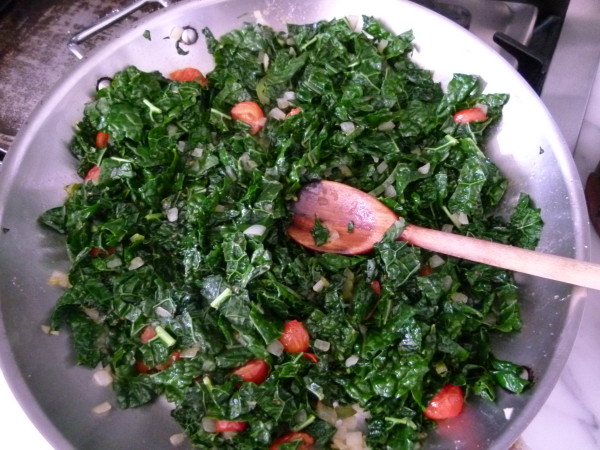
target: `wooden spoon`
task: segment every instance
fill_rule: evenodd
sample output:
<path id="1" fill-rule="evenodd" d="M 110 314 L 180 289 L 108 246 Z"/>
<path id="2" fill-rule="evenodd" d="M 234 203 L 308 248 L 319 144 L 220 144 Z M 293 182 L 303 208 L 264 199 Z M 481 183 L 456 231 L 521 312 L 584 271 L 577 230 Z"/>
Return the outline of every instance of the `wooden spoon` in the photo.
<path id="1" fill-rule="evenodd" d="M 291 205 L 293 220 L 288 229 L 289 236 L 301 245 L 319 252 L 335 253 L 351 255 L 368 253 L 398 219 L 394 212 L 374 197 L 364 192 L 341 183 L 329 181 L 319 181 L 307 185 L 299 191 L 298 200 Z M 409 224 L 397 239 L 431 251 L 497 267 L 590 288 L 600 290 L 600 265 L 460 235 L 421 227 Z M 315 224 L 315 216 L 329 231 L 329 241 L 322 245 L 316 245 L 311 232 Z M 348 231 L 351 222 L 352 232 Z"/>

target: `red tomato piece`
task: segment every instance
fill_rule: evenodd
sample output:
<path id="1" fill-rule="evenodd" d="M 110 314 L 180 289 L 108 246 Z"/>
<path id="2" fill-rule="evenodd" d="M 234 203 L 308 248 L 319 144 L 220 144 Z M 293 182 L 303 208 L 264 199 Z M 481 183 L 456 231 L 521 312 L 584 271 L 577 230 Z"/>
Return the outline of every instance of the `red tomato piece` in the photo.
<path id="1" fill-rule="evenodd" d="M 84 179 L 84 183 L 89 182 L 87 181 L 92 181 L 92 183 L 97 184 L 100 176 L 100 167 L 96 165 L 94 165 L 87 173 Z"/>
<path id="2" fill-rule="evenodd" d="M 317 362 L 318 364 L 319 358 L 313 353 L 305 352 L 303 355 L 304 358 L 316 364 Z"/>
<path id="3" fill-rule="evenodd" d="M 234 370 L 233 373 L 238 376 L 244 381 L 251 382 L 256 384 L 260 384 L 264 382 L 268 376 L 270 368 L 268 364 L 265 360 L 257 359 L 253 359 L 246 363 L 245 365 Z"/>
<path id="4" fill-rule="evenodd" d="M 224 432 L 236 431 L 237 432 L 243 431 L 247 428 L 248 423 L 244 421 L 235 421 L 221 420 L 217 419 L 215 422 L 215 430 L 217 433 Z"/>
<path id="5" fill-rule="evenodd" d="M 313 437 L 307 433 L 303 432 L 289 432 L 279 437 L 273 442 L 269 448 L 269 450 L 279 450 L 279 446 L 283 444 L 298 441 L 302 441 L 302 443 L 298 446 L 298 450 L 309 450 L 315 441 Z"/>
<path id="6" fill-rule="evenodd" d="M 433 269 L 427 264 L 425 264 L 421 266 L 419 273 L 420 276 L 428 276 L 432 274 L 433 273 Z"/>
<path id="7" fill-rule="evenodd" d="M 373 292 L 377 295 L 380 295 L 381 293 L 381 283 L 377 280 L 375 280 L 371 282 L 371 288 Z"/>
<path id="8" fill-rule="evenodd" d="M 98 131 L 95 138 L 95 144 L 97 148 L 103 148 L 107 146 L 109 138 L 109 134 L 105 132 L 99 131 Z"/>
<path id="9" fill-rule="evenodd" d="M 471 108 L 462 110 L 455 113 L 453 117 L 454 122 L 464 124 L 472 122 L 479 122 L 484 121 L 488 118 L 486 113 L 483 109 L 475 107 L 476 108 Z"/>
<path id="10" fill-rule="evenodd" d="M 140 336 L 140 340 L 142 343 L 146 343 L 153 339 L 157 335 L 155 330 L 154 329 L 151 325 L 149 325 L 145 327 Z"/>
<path id="11" fill-rule="evenodd" d="M 251 134 L 256 134 L 264 126 L 265 120 L 264 114 L 260 107 L 256 102 L 250 101 L 245 101 L 235 105 L 230 112 L 233 119 L 241 121 L 251 126 L 250 131 Z"/>
<path id="12" fill-rule="evenodd" d="M 135 366 L 136 372 L 142 374 L 144 374 L 150 372 L 151 368 L 147 366 L 144 362 L 140 361 L 136 361 Z"/>
<path id="13" fill-rule="evenodd" d="M 113 254 L 117 251 L 114 247 L 109 247 L 105 249 L 101 248 L 95 247 L 90 250 L 90 256 L 94 258 L 103 258 Z"/>
<path id="14" fill-rule="evenodd" d="M 187 81 L 197 81 L 200 85 L 205 86 L 208 84 L 206 77 L 197 69 L 189 67 L 187 68 L 181 69 L 174 71 L 169 74 L 169 78 L 174 81 L 182 82 Z"/>
<path id="15" fill-rule="evenodd" d="M 283 345 L 285 350 L 289 353 L 298 353 L 305 352 L 309 347 L 309 341 L 310 337 L 302 322 L 295 320 L 285 322 L 283 333 L 279 340 Z"/>
<path id="16" fill-rule="evenodd" d="M 161 371 L 166 369 L 171 366 L 174 362 L 180 359 L 181 359 L 181 352 L 178 350 L 173 351 L 166 361 L 162 363 L 156 365 L 155 368 L 156 370 Z"/>
<path id="17" fill-rule="evenodd" d="M 286 117 L 288 117 L 296 115 L 300 113 L 301 113 L 301 108 L 297 107 L 293 108 L 286 114 Z"/>
<path id="18" fill-rule="evenodd" d="M 446 385 L 432 398 L 424 412 L 425 416 L 434 420 L 442 420 L 458 416 L 462 410 L 464 402 L 464 395 L 461 387 L 454 385 Z"/>

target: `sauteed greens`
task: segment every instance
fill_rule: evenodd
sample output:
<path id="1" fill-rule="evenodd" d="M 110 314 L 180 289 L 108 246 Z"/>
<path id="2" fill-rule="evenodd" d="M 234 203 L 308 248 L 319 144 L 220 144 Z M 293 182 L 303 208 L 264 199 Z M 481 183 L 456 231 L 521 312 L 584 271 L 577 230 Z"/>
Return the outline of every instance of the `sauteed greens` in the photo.
<path id="1" fill-rule="evenodd" d="M 79 365 L 109 367 L 118 407 L 141 407 L 161 394 L 176 405 L 172 414 L 196 446 L 234 449 L 331 447 L 412 448 L 441 416 L 424 412 L 433 396 L 440 391 L 458 393 L 459 405 L 476 395 L 493 402 L 499 387 L 518 394 L 529 386 L 524 367 L 495 358 L 490 347 L 491 334 L 517 332 L 521 326 L 517 287 L 507 271 L 433 254 L 390 238 L 382 241 L 371 255 L 355 256 L 311 253 L 292 242 L 285 232 L 290 216 L 287 206 L 303 183 L 322 178 L 340 181 L 372 193 L 411 223 L 533 248 L 542 226 L 539 212 L 525 194 L 503 219 L 494 213 L 508 182 L 482 151 L 485 138 L 509 98 L 504 94 L 484 94 L 477 76 L 456 74 L 445 90 L 411 60 L 413 34 L 394 35 L 371 17 L 363 17 L 361 30 L 345 19 L 306 25 L 289 25 L 286 33 L 250 24 L 216 39 L 208 29 L 203 31 L 217 67 L 205 78 L 180 82 L 127 66 L 87 105 L 70 147 L 86 180 L 72 187 L 64 205 L 47 211 L 39 220 L 65 235 L 70 260 L 69 287 L 59 300 L 50 321 L 53 328 L 69 325 Z M 255 102 L 267 119 L 231 116 L 232 107 L 248 101 Z M 476 110 L 475 121 L 463 120 L 454 113 Z M 336 239 L 325 230 L 316 230 L 321 239 Z"/>

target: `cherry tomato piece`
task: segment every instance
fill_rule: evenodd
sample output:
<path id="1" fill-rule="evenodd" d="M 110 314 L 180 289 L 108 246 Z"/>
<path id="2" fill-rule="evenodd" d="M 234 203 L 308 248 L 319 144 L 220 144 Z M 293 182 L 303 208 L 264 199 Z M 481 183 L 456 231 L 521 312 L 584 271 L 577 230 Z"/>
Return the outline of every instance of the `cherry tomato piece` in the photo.
<path id="1" fill-rule="evenodd" d="M 298 450 L 309 450 L 315 441 L 313 437 L 307 433 L 303 432 L 289 432 L 279 437 L 273 442 L 269 448 L 269 450 L 279 450 L 279 446 L 283 444 L 298 441 L 302 441 L 302 443 L 298 446 Z"/>
<path id="2" fill-rule="evenodd" d="M 303 355 L 304 358 L 316 364 L 317 362 L 318 364 L 319 358 L 313 353 L 305 352 Z"/>
<path id="3" fill-rule="evenodd" d="M 95 144 L 97 148 L 103 148 L 107 146 L 109 138 L 109 134 L 105 132 L 99 131 L 98 131 L 95 138 Z"/>
<path id="4" fill-rule="evenodd" d="M 293 108 L 286 114 L 286 117 L 288 117 L 296 115 L 300 113 L 301 113 L 301 108 L 297 107 Z"/>
<path id="5" fill-rule="evenodd" d="M 373 292 L 377 295 L 380 295 L 381 293 L 381 283 L 377 280 L 375 280 L 371 282 L 371 288 Z"/>
<path id="6" fill-rule="evenodd" d="M 94 258 L 104 258 L 115 253 L 117 250 L 113 247 L 109 247 L 105 249 L 96 247 L 95 247 L 90 250 L 90 256 Z"/>
<path id="7" fill-rule="evenodd" d="M 161 371 L 166 369 L 171 366 L 174 362 L 180 359 L 181 359 L 181 352 L 178 350 L 174 350 L 165 362 L 156 365 L 155 368 L 156 370 Z"/>
<path id="8" fill-rule="evenodd" d="M 283 333 L 279 340 L 283 345 L 285 350 L 289 353 L 298 353 L 305 352 L 309 347 L 309 341 L 310 337 L 302 322 L 295 320 L 285 322 Z"/>
<path id="9" fill-rule="evenodd" d="M 197 81 L 200 85 L 205 86 L 208 84 L 206 77 L 197 69 L 189 67 L 187 68 L 181 69 L 174 71 L 169 74 L 169 78 L 174 81 L 182 82 L 187 81 Z"/>
<path id="10" fill-rule="evenodd" d="M 251 382 L 256 384 L 260 384 L 264 382 L 267 378 L 269 374 L 269 366 L 267 362 L 263 360 L 259 359 L 253 359 L 246 363 L 245 365 L 234 370 L 233 373 L 238 376 L 244 381 Z"/>
<path id="11" fill-rule="evenodd" d="M 136 361 L 135 366 L 136 372 L 140 374 L 142 374 L 149 373 L 151 370 L 151 368 L 147 366 L 144 362 L 140 361 Z"/>
<path id="12" fill-rule="evenodd" d="M 250 101 L 245 101 L 235 105 L 230 112 L 233 119 L 241 121 L 251 126 L 250 131 L 251 134 L 256 134 L 264 126 L 265 120 L 264 114 L 260 107 L 256 102 Z"/>
<path id="13" fill-rule="evenodd" d="M 427 264 L 423 264 L 425 265 L 422 265 L 419 271 L 419 275 L 425 277 L 430 275 L 433 273 L 433 269 Z"/>
<path id="14" fill-rule="evenodd" d="M 453 118 L 454 122 L 464 124 L 472 122 L 479 122 L 487 120 L 487 115 L 485 111 L 480 108 L 474 107 L 476 108 L 472 108 L 461 110 L 454 114 Z"/>
<path id="15" fill-rule="evenodd" d="M 235 421 L 221 420 L 217 419 L 215 422 L 215 430 L 217 433 L 234 431 L 239 432 L 245 430 L 249 422 L 241 421 Z"/>
<path id="16" fill-rule="evenodd" d="M 425 416 L 434 420 L 442 420 L 458 416 L 462 410 L 464 402 L 464 395 L 461 387 L 454 385 L 446 385 L 432 398 L 424 412 Z"/>
<path id="17" fill-rule="evenodd" d="M 90 181 L 96 185 L 98 181 L 100 176 L 100 167 L 96 165 L 89 169 L 84 179 L 84 183 Z"/>
<path id="18" fill-rule="evenodd" d="M 151 325 L 149 325 L 145 327 L 140 336 L 140 340 L 142 343 L 146 343 L 153 339 L 157 335 L 155 330 L 154 329 Z"/>

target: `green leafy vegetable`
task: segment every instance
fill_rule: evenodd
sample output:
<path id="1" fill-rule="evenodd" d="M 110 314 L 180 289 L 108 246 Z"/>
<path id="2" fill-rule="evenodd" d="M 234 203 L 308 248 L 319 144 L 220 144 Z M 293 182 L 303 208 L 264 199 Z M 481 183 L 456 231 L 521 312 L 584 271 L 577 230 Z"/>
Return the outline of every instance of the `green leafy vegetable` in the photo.
<path id="1" fill-rule="evenodd" d="M 303 184 L 323 178 L 344 182 L 375 195 L 410 223 L 438 229 L 455 221 L 459 226 L 454 232 L 534 248 L 543 224 L 529 197 L 523 195 L 508 221 L 494 215 L 508 182 L 485 154 L 484 143 L 492 126 L 500 119 L 507 95 L 482 93 L 483 82 L 473 75 L 455 74 L 445 93 L 428 72 L 411 61 L 412 32 L 395 36 L 371 17 L 364 17 L 364 33 L 352 31 L 345 20 L 290 26 L 285 34 L 260 25 L 248 25 L 217 38 L 208 30 L 203 31 L 216 63 L 205 84 L 170 81 L 158 73 L 126 67 L 87 105 L 70 146 L 82 176 L 99 165 L 100 178 L 72 187 L 66 203 L 42 214 L 40 222 L 65 235 L 71 264 L 70 286 L 59 300 L 51 318 L 53 327 L 70 326 L 78 364 L 94 367 L 100 363 L 112 369 L 116 398 L 121 407 L 138 407 L 163 394 L 177 405 L 171 414 L 198 448 L 264 449 L 287 432 L 303 430 L 320 446 L 328 448 L 336 432 L 335 419 L 369 411 L 364 441 L 372 448 L 411 448 L 433 424 L 421 413 L 433 396 L 446 384 L 463 385 L 468 393 L 492 401 L 499 387 L 518 394 L 530 385 L 519 365 L 493 357 L 489 335 L 519 331 L 521 324 L 517 288 L 509 272 L 446 257 L 435 268 L 429 267 L 430 253 L 395 240 L 405 224 L 399 220 L 370 255 L 350 256 L 312 253 L 291 242 L 285 232 L 291 216 L 286 207 Z M 277 352 L 277 342 L 289 320 L 302 321 L 311 339 L 307 353 Z M 255 101 L 268 118 L 259 134 L 250 135 L 248 125 L 230 117 L 230 109 L 241 101 Z M 249 423 L 231 441 L 201 425 L 214 419 Z M 486 104 L 488 121 L 459 125 L 451 119 L 456 110 Z M 238 370 L 255 360 L 264 361 L 269 370 L 263 383 L 248 382 Z M 317 244 L 326 242 L 330 232 L 316 218 L 313 235 Z M 98 130 L 110 134 L 109 145 L 100 149 L 93 143 Z M 323 407 L 332 412 L 334 420 L 324 420 Z M 277 106 L 283 115 L 267 114 Z M 279 448 L 297 448 L 293 441 Z"/>

